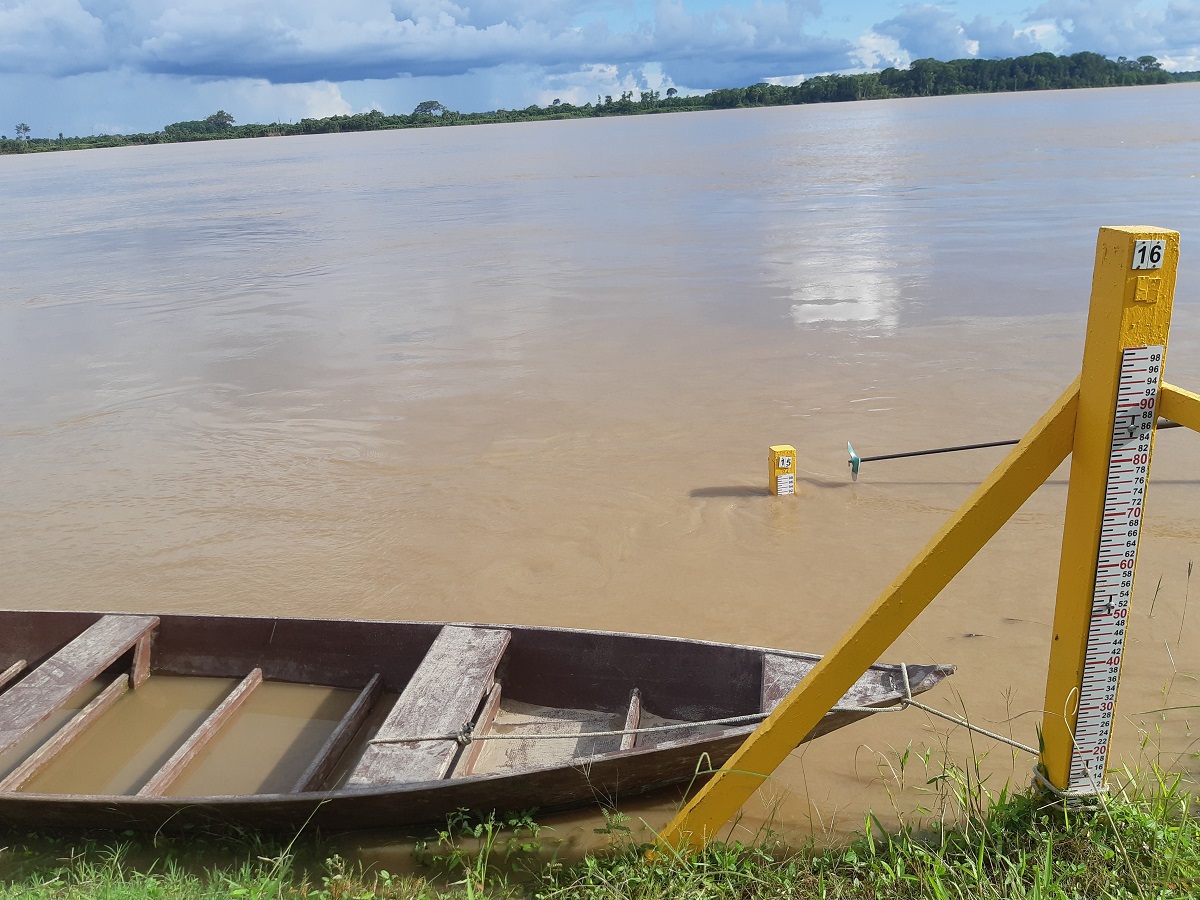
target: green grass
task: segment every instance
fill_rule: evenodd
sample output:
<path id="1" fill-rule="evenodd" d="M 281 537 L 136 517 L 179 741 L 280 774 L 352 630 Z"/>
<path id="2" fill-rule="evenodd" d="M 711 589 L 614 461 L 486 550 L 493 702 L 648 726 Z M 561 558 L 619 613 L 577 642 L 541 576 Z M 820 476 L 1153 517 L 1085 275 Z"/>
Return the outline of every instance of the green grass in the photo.
<path id="1" fill-rule="evenodd" d="M 141 900 L 145 898 L 363 898 L 520 898 L 596 900 L 678 898 L 980 898 L 1145 898 L 1200 897 L 1200 809 L 1182 778 L 1126 771 L 1113 780 L 1121 785 L 1093 809 L 1065 810 L 1030 792 L 957 798 L 967 813 L 954 826 L 907 824 L 886 832 L 870 817 L 857 841 L 829 850 L 784 848 L 767 832 L 752 844 L 715 844 L 700 856 L 647 860 L 619 814 L 609 814 L 604 832 L 615 838 L 614 847 L 567 867 L 539 858 L 539 826 L 528 816 L 476 819 L 458 815 L 418 850 L 418 875 L 364 870 L 335 855 L 324 856 L 320 840 L 304 838 L 282 846 L 243 832 L 140 838 L 132 834 L 90 836 L 0 834 L 0 898 Z M 951 773 L 951 785 L 968 785 Z"/>
<path id="2" fill-rule="evenodd" d="M 760 840 L 754 845 L 716 845 L 698 857 L 673 859 L 669 865 L 649 863 L 631 849 L 608 858 L 589 858 L 544 880 L 539 892 L 542 897 L 583 898 L 773 898 L 796 897 L 863 898 L 947 898 L 1200 897 L 1200 811 L 1182 779 L 1151 772 L 1147 778 L 1122 777 L 1125 787 L 1091 809 L 1065 810 L 1030 792 L 1012 795 L 1004 791 L 954 826 L 904 827 L 885 833 L 872 818 L 865 823 L 864 835 L 847 847 L 803 854 Z"/>

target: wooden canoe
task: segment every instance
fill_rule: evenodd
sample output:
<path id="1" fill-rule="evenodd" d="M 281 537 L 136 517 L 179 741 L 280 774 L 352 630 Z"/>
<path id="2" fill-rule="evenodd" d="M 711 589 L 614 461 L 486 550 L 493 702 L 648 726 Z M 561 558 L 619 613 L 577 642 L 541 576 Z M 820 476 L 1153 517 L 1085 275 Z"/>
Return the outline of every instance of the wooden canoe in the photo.
<path id="1" fill-rule="evenodd" d="M 0 822 L 37 826 L 170 827 L 215 820 L 268 829 L 384 827 L 435 822 L 456 809 L 555 810 L 620 799 L 673 783 L 703 780 L 706 767 L 720 765 L 819 658 L 800 653 L 673 638 L 537 627 L 251 617 L 0 611 Z M 899 666 L 879 665 L 871 668 L 806 740 L 839 728 L 904 699 L 904 676 Z M 912 694 L 929 690 L 954 670 L 948 666 L 908 666 Z"/>

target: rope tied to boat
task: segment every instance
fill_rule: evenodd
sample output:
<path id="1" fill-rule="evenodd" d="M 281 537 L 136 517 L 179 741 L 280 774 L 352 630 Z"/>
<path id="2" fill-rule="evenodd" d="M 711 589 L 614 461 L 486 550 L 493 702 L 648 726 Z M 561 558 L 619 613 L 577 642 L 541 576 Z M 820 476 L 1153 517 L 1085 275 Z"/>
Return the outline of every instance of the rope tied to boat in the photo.
<path id="1" fill-rule="evenodd" d="M 519 740 L 523 741 L 592 739 L 658 733 L 717 726 L 733 726 L 761 722 L 771 714 L 762 712 L 747 715 L 633 728 L 629 729 L 566 733 L 474 733 L 478 723 L 467 722 L 455 733 L 381 738 L 372 738 L 366 743 L 377 745 L 454 741 L 463 748 L 475 741 Z M 899 668 L 902 679 L 904 695 L 893 705 L 885 707 L 836 705 L 829 712 L 840 712 L 869 714 L 899 712 L 912 707 L 984 736 L 1037 756 L 1038 750 L 1008 737 L 977 726 L 966 718 L 947 713 L 913 699 L 907 664 L 900 663 Z M 515 723 L 504 727 L 519 728 L 523 725 L 541 725 L 545 723 Z"/>
<path id="2" fill-rule="evenodd" d="M 506 734 L 486 733 L 474 735 L 474 724 L 467 723 L 457 732 L 452 733 L 381 738 L 373 738 L 366 743 L 378 745 L 446 741 L 455 741 L 463 747 L 475 741 L 506 740 L 577 740 L 585 738 L 613 737 L 698 728 L 709 726 L 745 724 L 761 721 L 767 717 L 767 713 L 757 713 L 743 716 L 641 727 L 630 729 L 567 733 L 530 733 L 526 732 Z M 892 708 L 852 707 L 840 708 L 835 706 L 835 711 L 890 711 Z M 514 723 L 503 727 L 519 728 L 525 725 L 541 725 L 545 723 Z"/>
<path id="3" fill-rule="evenodd" d="M 1099 808 L 1108 792 L 1107 784 L 1094 782 L 1085 788 L 1076 790 L 1058 788 L 1047 778 L 1040 764 L 1033 766 L 1033 779 L 1038 790 L 1051 798 L 1050 806 L 1057 806 L 1071 811 Z"/>
<path id="4" fill-rule="evenodd" d="M 965 718 L 941 711 L 913 699 L 906 663 L 901 663 L 900 667 L 905 691 L 905 696 L 896 707 L 891 707 L 881 711 L 897 711 L 911 706 L 965 728 L 973 732 L 993 739 L 1036 756 L 1040 755 L 1038 749 L 1021 743 L 1009 737 L 987 730 L 976 725 Z"/>

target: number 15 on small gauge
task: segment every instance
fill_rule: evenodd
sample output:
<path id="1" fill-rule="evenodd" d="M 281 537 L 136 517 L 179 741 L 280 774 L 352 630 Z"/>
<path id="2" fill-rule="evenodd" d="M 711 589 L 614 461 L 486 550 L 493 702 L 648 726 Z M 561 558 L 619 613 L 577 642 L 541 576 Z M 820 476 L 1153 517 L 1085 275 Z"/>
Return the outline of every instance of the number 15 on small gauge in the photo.
<path id="1" fill-rule="evenodd" d="M 796 463 L 796 449 L 789 445 L 770 446 L 769 461 L 769 490 L 774 495 L 795 495 Z"/>

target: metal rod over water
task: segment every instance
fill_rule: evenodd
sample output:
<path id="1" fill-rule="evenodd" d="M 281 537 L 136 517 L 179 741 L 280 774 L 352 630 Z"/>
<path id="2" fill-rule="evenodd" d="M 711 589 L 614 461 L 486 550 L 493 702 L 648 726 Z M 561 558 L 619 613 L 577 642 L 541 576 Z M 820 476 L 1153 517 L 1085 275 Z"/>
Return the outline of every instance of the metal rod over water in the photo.
<path id="1" fill-rule="evenodd" d="M 852 479 L 857 481 L 861 463 L 910 457 L 1014 445 L 1019 444 L 1019 439 L 999 441 L 962 445 L 864 457 L 858 455 L 851 444 L 847 442 L 849 457 L 848 465 L 851 469 Z M 1180 423 L 1162 419 L 1156 428 L 1160 430 L 1181 427 Z"/>

